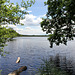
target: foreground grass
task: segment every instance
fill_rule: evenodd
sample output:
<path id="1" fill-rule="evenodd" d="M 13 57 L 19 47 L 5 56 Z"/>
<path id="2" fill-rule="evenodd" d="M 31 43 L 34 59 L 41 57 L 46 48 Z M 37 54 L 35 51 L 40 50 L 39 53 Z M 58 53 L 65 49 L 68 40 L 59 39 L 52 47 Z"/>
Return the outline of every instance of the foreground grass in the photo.
<path id="1" fill-rule="evenodd" d="M 60 66 L 60 63 L 62 63 L 60 62 L 59 56 L 56 56 L 55 59 L 50 58 L 48 61 L 47 59 L 45 60 L 45 59 L 43 59 L 43 64 L 41 64 L 40 68 L 38 69 L 38 74 L 35 75 L 73 75 L 73 70 L 69 68 L 68 70 L 67 65 L 65 65 L 67 63 L 65 62 L 65 64 L 62 65 L 65 65 L 64 69 L 61 68 L 62 66 Z M 67 60 L 65 59 L 64 61 Z"/>
<path id="2" fill-rule="evenodd" d="M 39 70 L 39 74 L 40 73 L 39 75 L 68 75 L 69 74 L 65 71 L 62 71 L 58 66 L 57 68 L 55 64 L 54 63 L 54 62 L 46 60 L 44 60 L 44 64 L 42 64 Z"/>
<path id="3" fill-rule="evenodd" d="M 3 70 L 0 70 L 0 75 L 1 75 L 1 71 Z"/>

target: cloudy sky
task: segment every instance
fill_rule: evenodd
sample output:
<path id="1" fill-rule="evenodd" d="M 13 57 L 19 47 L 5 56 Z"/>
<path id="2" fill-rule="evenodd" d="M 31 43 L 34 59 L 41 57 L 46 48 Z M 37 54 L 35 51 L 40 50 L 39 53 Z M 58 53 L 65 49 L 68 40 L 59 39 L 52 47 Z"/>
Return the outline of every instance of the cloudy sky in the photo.
<path id="1" fill-rule="evenodd" d="M 16 25 L 11 25 L 9 26 L 13 28 L 19 33 L 25 35 L 43 35 L 46 33 L 44 32 L 43 32 L 40 26 L 40 22 L 43 20 L 40 18 L 45 17 L 45 15 L 47 11 L 47 7 L 45 5 L 44 7 L 44 2 L 48 0 L 34 0 L 36 1 L 35 4 L 31 7 L 27 9 L 29 10 L 27 10 L 29 13 L 29 15 L 25 15 L 25 19 L 20 21 L 20 22 L 24 24 L 24 26 L 18 25 L 14 26 Z M 14 3 L 18 2 L 20 5 L 21 1 L 22 0 L 9 0 Z M 27 0 L 23 0 L 25 1 Z M 23 10 L 23 9 L 22 8 L 22 10 Z"/>

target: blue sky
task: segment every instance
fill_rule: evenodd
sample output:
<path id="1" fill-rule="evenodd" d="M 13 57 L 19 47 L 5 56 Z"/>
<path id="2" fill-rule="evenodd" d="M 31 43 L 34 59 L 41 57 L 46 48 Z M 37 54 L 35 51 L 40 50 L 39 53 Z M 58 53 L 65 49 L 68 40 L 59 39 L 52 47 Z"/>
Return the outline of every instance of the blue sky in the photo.
<path id="1" fill-rule="evenodd" d="M 47 11 L 47 7 L 45 5 L 44 7 L 44 2 L 48 0 L 35 0 L 35 4 L 31 7 L 29 7 L 27 11 L 29 12 L 29 15 L 25 15 L 25 19 L 20 21 L 20 22 L 24 24 L 24 26 L 19 25 L 13 26 L 15 25 L 11 25 L 9 26 L 13 28 L 19 33 L 25 35 L 43 35 L 46 33 L 44 32 L 43 32 L 41 28 L 39 23 L 43 20 L 40 18 L 45 17 L 45 15 Z M 20 5 L 21 1 L 22 0 L 9 0 L 14 3 L 18 2 Z M 28 0 L 23 0 L 26 1 Z"/>

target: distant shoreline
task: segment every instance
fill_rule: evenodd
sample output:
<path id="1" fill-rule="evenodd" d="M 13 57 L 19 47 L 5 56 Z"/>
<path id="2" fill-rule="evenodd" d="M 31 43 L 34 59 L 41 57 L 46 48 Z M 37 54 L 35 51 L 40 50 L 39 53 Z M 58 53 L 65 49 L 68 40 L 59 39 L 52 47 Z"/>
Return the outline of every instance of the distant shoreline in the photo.
<path id="1" fill-rule="evenodd" d="M 48 35 L 19 35 L 19 37 L 48 37 Z"/>

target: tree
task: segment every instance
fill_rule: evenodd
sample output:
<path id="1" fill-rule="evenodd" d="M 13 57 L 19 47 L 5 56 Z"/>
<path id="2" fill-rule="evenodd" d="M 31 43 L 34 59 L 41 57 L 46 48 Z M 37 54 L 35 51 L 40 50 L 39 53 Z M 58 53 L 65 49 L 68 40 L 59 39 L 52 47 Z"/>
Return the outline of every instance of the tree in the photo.
<path id="1" fill-rule="evenodd" d="M 4 56 L 3 55 L 3 53 L 7 53 L 6 52 L 5 50 L 5 52 L 3 51 L 3 47 L 7 45 L 5 43 L 8 41 L 12 40 L 13 37 L 19 36 L 19 34 L 14 30 L 10 28 L 2 27 L 0 25 L 0 55 Z"/>
<path id="2" fill-rule="evenodd" d="M 49 38 L 48 39 L 50 43 L 50 47 L 53 47 L 54 42 L 56 45 L 60 45 L 58 44 L 62 43 L 66 45 L 68 40 L 73 40 L 73 38 L 75 34 L 75 4 L 74 0 L 47 0 L 49 1 L 45 2 L 45 5 L 49 6 L 48 7 L 48 11 L 46 15 L 48 17 L 42 20 L 44 21 L 41 22 L 41 26 L 43 31 L 46 31 L 47 34 L 49 34 Z"/>
<path id="3" fill-rule="evenodd" d="M 32 6 L 33 3 L 34 5 L 35 0 L 34 1 L 30 0 L 30 3 L 28 0 L 26 4 L 23 0 L 22 1 L 20 6 L 17 2 L 16 5 L 14 3 L 10 3 L 10 1 L 8 0 L 0 0 L 0 25 L 8 23 L 11 24 L 20 24 L 20 19 L 23 19 L 25 14 L 27 14 L 26 9 L 27 11 L 27 8 Z M 21 10 L 22 7 L 24 10 Z"/>
<path id="4" fill-rule="evenodd" d="M 12 24 L 16 25 L 17 24 L 21 24 L 22 25 L 20 22 L 20 20 L 26 18 L 24 17 L 26 13 L 27 15 L 28 13 L 26 11 L 28 7 L 31 7 L 35 2 L 35 0 L 34 1 L 30 0 L 29 2 L 29 0 L 26 2 L 25 2 L 22 0 L 21 4 L 20 6 L 17 2 L 16 5 L 14 3 L 10 3 L 10 1 L 8 0 L 0 0 L 0 55 L 3 55 L 3 51 L 4 53 L 3 48 L 5 45 L 5 43 L 10 39 L 8 38 L 12 38 L 18 35 L 18 33 L 12 29 L 10 28 L 2 27 L 2 25 L 7 24 Z M 22 7 L 24 10 L 21 10 Z"/>

